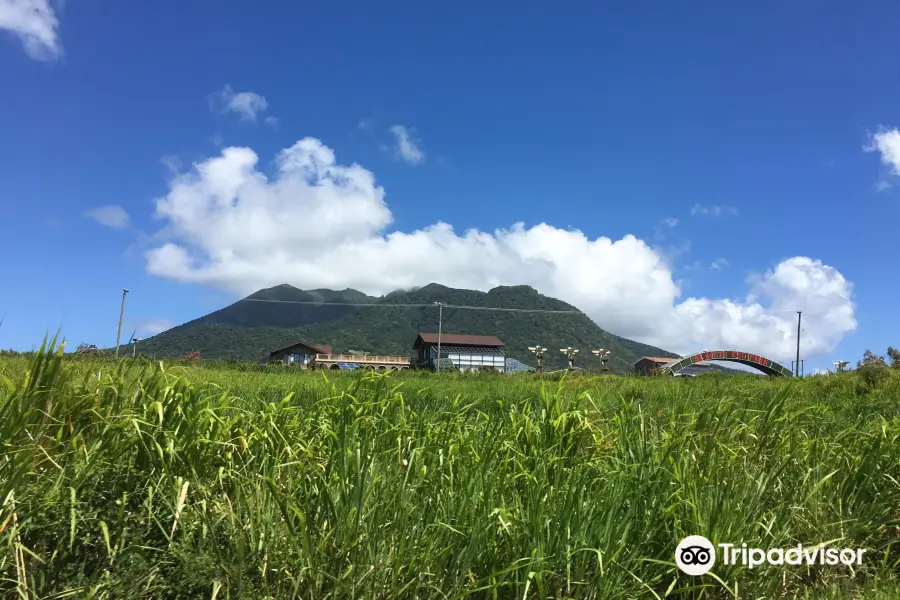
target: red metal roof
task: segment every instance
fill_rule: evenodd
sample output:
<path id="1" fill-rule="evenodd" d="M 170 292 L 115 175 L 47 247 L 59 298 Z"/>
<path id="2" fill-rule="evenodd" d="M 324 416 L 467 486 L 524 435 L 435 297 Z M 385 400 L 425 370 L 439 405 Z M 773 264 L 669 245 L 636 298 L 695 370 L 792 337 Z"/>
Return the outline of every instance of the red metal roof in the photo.
<path id="1" fill-rule="evenodd" d="M 442 334 L 440 336 L 440 341 L 441 345 L 457 345 L 472 346 L 495 347 L 504 347 L 505 345 L 500 339 L 494 336 L 463 335 L 459 334 Z M 424 343 L 438 344 L 438 333 L 428 333 L 420 332 L 417 337 L 412 348 L 417 348 Z"/>
<path id="2" fill-rule="evenodd" d="M 273 350 L 270 352 L 270 356 L 298 346 L 302 346 L 319 354 L 332 354 L 333 352 L 332 347 L 325 345 L 314 345 L 302 341 L 298 341 L 284 347 Z"/>

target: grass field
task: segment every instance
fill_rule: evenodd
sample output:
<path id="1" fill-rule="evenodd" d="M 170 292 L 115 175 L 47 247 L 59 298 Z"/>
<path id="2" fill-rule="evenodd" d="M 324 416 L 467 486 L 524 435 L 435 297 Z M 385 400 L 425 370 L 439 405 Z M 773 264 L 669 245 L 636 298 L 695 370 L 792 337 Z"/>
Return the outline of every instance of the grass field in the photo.
<path id="1" fill-rule="evenodd" d="M 665 598 L 897 598 L 900 531 L 900 377 L 893 373 L 873 382 L 851 373 L 796 381 L 724 376 L 672 379 L 582 377 L 553 382 L 532 376 L 251 372 L 126 361 L 118 363 L 67 359 L 49 350 L 32 358 L 0 357 L 0 578 L 0 596 L 11 598 Z M 693 579 L 674 567 L 675 543 L 693 533 L 713 540 L 769 548 L 823 543 L 868 549 L 863 565 L 748 567 L 717 564 L 711 573 Z"/>

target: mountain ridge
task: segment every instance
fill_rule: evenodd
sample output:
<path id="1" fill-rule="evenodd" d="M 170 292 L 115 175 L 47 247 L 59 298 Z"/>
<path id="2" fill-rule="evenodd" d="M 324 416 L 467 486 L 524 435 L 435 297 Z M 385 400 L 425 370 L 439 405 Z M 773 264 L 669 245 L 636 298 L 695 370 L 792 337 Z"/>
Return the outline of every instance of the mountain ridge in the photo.
<path id="1" fill-rule="evenodd" d="M 261 359 L 273 349 L 299 340 L 332 346 L 336 352 L 353 350 L 381 354 L 408 355 L 418 331 L 438 331 L 439 312 L 442 318 L 440 325 L 444 333 L 495 335 L 505 342 L 507 354 L 527 364 L 535 365 L 535 356 L 528 351 L 528 346 L 539 345 L 548 348 L 544 358 L 546 368 L 564 368 L 567 359 L 558 349 L 570 346 L 581 349 L 576 359 L 576 366 L 599 369 L 600 363 L 589 351 L 600 348 L 613 350 L 609 365 L 611 373 L 631 373 L 633 362 L 646 355 L 678 357 L 675 353 L 606 332 L 576 307 L 561 300 L 544 295 L 528 285 L 498 286 L 486 292 L 452 288 L 435 283 L 420 287 L 395 291 L 380 297 L 373 297 L 351 288 L 340 290 L 303 290 L 287 284 L 262 289 L 228 306 L 141 341 L 140 351 L 155 358 L 183 356 L 195 350 L 204 358 Z M 446 305 L 439 311 L 437 302 Z"/>

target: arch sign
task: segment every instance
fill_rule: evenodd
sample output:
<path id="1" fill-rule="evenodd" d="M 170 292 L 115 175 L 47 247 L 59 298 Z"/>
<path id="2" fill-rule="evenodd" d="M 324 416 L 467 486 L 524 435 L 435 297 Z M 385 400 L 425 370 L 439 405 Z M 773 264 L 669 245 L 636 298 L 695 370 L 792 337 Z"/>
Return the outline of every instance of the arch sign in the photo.
<path id="1" fill-rule="evenodd" d="M 794 374 L 781 364 L 777 362 L 759 355 L 733 350 L 721 350 L 719 351 L 707 351 L 676 360 L 661 367 L 661 371 L 665 374 L 674 374 L 683 369 L 700 362 L 713 361 L 726 361 L 740 363 L 757 369 L 770 376 L 783 376 L 790 377 Z"/>

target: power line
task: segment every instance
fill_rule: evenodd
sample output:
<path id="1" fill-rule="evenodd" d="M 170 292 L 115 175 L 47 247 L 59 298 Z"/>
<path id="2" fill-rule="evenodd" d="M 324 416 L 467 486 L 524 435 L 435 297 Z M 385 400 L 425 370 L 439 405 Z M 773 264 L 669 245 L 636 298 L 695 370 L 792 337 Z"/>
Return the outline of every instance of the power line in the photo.
<path id="1" fill-rule="evenodd" d="M 322 306 L 378 307 L 429 308 L 435 304 L 417 303 L 404 304 L 366 303 L 327 302 L 305 301 L 279 300 L 266 299 L 246 298 L 243 301 L 296 304 Z M 579 310 L 560 310 L 538 309 L 506 308 L 458 305 L 442 304 L 446 308 L 452 308 L 472 310 L 481 310 L 507 312 L 542 313 L 565 314 L 585 314 Z"/>
<path id="2" fill-rule="evenodd" d="M 538 309 L 527 309 L 511 308 L 489 307 L 469 306 L 459 305 L 450 305 L 448 304 L 444 307 L 472 310 L 484 310 L 493 311 L 516 312 L 539 313 L 566 314 L 583 314 L 582 311 L 576 310 L 560 310 Z"/>

